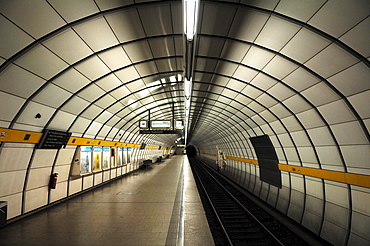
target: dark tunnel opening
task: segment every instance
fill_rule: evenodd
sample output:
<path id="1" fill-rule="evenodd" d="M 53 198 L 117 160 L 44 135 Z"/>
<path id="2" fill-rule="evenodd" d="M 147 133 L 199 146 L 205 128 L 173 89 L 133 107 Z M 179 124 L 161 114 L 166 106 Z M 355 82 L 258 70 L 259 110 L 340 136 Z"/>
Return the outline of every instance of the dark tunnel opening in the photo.
<path id="1" fill-rule="evenodd" d="M 195 157 L 197 155 L 197 151 L 195 147 L 191 145 L 188 146 L 184 149 L 186 149 L 186 153 L 188 157 Z"/>

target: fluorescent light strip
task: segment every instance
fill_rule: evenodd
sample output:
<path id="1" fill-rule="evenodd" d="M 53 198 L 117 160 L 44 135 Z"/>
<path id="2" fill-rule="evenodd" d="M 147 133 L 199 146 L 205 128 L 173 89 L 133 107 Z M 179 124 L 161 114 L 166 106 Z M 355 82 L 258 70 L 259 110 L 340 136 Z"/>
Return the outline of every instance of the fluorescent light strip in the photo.
<path id="1" fill-rule="evenodd" d="M 188 80 L 185 76 L 184 81 L 184 94 L 185 114 L 185 122 L 184 126 L 185 134 L 185 146 L 187 142 L 187 135 L 188 127 L 190 112 L 191 99 L 192 85 L 192 78 L 191 78 Z"/>
<path id="2" fill-rule="evenodd" d="M 184 24 L 184 31 L 186 35 L 188 41 L 192 41 L 194 37 L 196 31 L 197 21 L 198 12 L 199 0 L 184 0 L 184 19 L 185 17 Z"/>

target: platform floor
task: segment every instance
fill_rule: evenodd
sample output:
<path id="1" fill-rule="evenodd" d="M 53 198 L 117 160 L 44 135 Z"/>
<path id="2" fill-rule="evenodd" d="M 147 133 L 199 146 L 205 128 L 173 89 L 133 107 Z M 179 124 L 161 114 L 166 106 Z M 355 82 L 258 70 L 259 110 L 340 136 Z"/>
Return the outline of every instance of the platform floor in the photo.
<path id="1" fill-rule="evenodd" d="M 0 245 L 123 245 L 214 245 L 211 234 L 188 161 L 186 156 L 175 156 L 153 165 L 147 169 L 139 170 L 129 175 L 39 212 L 16 222 L 10 224 L 0 230 Z"/>

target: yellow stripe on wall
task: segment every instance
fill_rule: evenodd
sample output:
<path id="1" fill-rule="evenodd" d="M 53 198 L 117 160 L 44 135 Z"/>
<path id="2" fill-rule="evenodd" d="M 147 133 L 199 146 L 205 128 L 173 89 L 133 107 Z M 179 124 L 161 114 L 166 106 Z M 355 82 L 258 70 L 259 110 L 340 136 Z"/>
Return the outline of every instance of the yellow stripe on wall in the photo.
<path id="1" fill-rule="evenodd" d="M 39 142 L 41 138 L 42 134 L 42 133 L 37 132 L 25 131 L 10 129 L 4 128 L 0 128 L 0 142 L 8 142 L 27 143 L 33 143 L 35 144 Z"/>
<path id="2" fill-rule="evenodd" d="M 40 140 L 43 134 L 43 133 L 27 131 L 10 129 L 4 128 L 0 128 L 0 142 L 28 143 L 32 143 L 37 144 Z M 104 140 L 93 139 L 89 138 L 75 137 L 71 136 L 67 144 L 68 145 L 75 145 L 92 146 L 115 147 L 141 148 L 141 144 L 135 144 Z M 160 146 L 148 146 L 148 145 L 144 148 L 149 149 L 158 149 Z M 169 149 L 163 147 L 161 149 Z"/>
<path id="3" fill-rule="evenodd" d="M 347 173 L 338 171 L 334 171 L 321 169 L 305 167 L 298 166 L 285 164 L 278 164 L 279 170 L 303 175 L 328 180 L 354 185 L 370 188 L 370 175 L 366 175 L 351 173 Z M 259 165 L 257 160 L 242 158 L 238 157 L 226 156 L 226 159 L 238 161 L 255 165 Z M 217 154 L 207 153 L 201 152 L 201 154 L 209 155 L 213 156 L 217 156 Z"/>

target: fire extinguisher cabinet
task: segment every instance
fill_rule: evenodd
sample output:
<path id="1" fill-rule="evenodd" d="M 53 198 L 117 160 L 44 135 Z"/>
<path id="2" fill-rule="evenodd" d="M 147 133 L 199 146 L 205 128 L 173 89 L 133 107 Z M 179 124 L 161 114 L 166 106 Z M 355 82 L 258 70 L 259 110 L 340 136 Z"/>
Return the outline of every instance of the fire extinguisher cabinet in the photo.
<path id="1" fill-rule="evenodd" d="M 0 201 L 0 228 L 5 226 L 7 221 L 7 201 Z"/>

